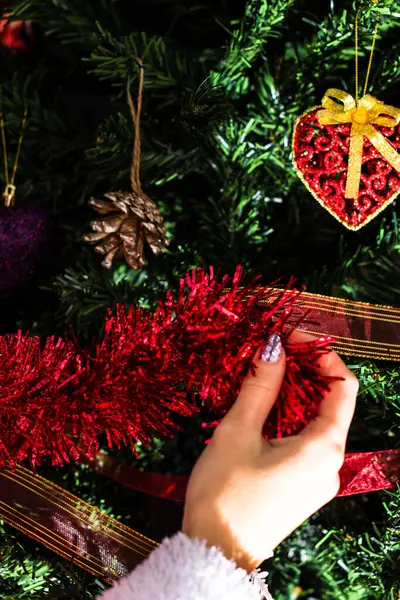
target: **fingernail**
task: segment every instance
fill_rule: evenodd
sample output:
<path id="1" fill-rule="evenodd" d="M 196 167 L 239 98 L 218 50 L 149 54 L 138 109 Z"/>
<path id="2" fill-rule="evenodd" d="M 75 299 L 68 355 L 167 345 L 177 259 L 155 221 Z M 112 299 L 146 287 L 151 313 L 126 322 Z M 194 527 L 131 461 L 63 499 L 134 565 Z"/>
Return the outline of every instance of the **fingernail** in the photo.
<path id="1" fill-rule="evenodd" d="M 261 360 L 265 362 L 273 363 L 277 363 L 282 353 L 282 345 L 280 336 L 276 333 L 272 333 L 269 337 L 265 346 L 262 350 L 260 356 Z"/>

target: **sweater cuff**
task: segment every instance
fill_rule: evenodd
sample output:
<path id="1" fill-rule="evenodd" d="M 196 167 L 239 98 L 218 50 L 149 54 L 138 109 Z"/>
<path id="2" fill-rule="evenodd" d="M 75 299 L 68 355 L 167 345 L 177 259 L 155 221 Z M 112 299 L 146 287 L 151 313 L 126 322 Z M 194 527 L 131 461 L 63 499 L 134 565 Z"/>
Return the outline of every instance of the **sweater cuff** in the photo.
<path id="1" fill-rule="evenodd" d="M 207 547 L 205 541 L 190 538 L 181 531 L 170 537 L 166 537 L 158 547 L 140 564 L 130 573 L 102 595 L 100 600 L 175 600 L 179 598 L 202 600 L 259 600 L 263 598 L 273 600 L 263 579 L 268 573 L 261 573 L 258 568 L 249 575 L 245 570 L 237 567 L 234 561 L 227 559 L 218 547 Z"/>

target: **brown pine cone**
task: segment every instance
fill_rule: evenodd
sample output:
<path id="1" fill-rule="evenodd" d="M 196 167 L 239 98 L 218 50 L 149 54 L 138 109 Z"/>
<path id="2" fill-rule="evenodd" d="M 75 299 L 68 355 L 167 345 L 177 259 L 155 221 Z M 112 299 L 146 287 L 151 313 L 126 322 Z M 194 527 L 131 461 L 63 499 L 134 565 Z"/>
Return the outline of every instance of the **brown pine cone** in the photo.
<path id="1" fill-rule="evenodd" d="M 144 242 L 148 243 L 153 252 L 157 255 L 169 245 L 162 217 L 156 204 L 143 192 L 139 195 L 135 192 L 111 192 L 103 195 L 109 200 L 91 198 L 89 202 L 103 217 L 93 220 L 91 224 L 93 232 L 84 236 L 84 240 L 90 243 L 96 244 L 95 251 L 105 256 L 102 263 L 107 269 L 111 268 L 114 258 L 124 257 L 128 265 L 134 269 L 138 269 L 146 265 L 147 261 L 144 255 Z"/>

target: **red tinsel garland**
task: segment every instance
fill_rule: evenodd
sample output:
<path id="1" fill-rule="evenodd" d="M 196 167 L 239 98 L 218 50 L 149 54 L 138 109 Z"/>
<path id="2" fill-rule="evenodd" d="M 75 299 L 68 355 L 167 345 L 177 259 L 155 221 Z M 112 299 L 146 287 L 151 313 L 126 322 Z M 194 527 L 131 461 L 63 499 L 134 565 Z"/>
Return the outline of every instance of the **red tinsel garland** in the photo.
<path id="1" fill-rule="evenodd" d="M 78 349 L 69 342 L 49 338 L 42 351 L 39 339 L 21 333 L 0 337 L 0 465 L 27 460 L 35 466 L 48 456 L 56 466 L 83 455 L 92 459 L 99 449 L 99 435 L 105 432 L 110 447 L 140 442 L 147 444 L 153 436 L 171 436 L 178 428 L 173 419 L 173 412 L 189 417 L 198 410 L 197 396 L 218 418 L 223 416 L 235 400 L 245 375 L 254 366 L 252 362 L 255 353 L 272 330 L 281 333 L 287 354 L 287 369 L 279 400 L 274 407 L 264 429 L 266 437 L 281 437 L 296 433 L 315 416 L 324 393 L 329 389 L 330 379 L 321 376 L 318 370 L 318 357 L 328 352 L 331 338 L 325 337 L 315 342 L 295 346 L 287 343 L 287 338 L 300 319 L 292 310 L 297 295 L 276 297 L 269 306 L 259 306 L 260 299 L 272 294 L 256 282 L 239 288 L 242 272 L 238 267 L 228 292 L 229 277 L 218 278 L 201 270 L 194 271 L 182 279 L 176 299 L 169 291 L 153 313 L 140 307 L 117 307 L 115 314 L 109 313 L 106 320 L 105 334 L 93 352 Z"/>

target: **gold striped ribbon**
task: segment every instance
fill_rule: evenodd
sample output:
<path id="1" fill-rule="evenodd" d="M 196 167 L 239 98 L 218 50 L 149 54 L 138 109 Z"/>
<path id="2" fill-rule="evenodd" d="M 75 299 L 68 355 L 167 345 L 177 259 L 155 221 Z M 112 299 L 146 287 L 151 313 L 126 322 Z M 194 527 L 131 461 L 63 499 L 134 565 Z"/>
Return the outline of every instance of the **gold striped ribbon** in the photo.
<path id="1" fill-rule="evenodd" d="M 75 496 L 66 490 L 21 466 L 17 466 L 14 470 L 6 468 L 0 472 L 1 481 L 0 490 L 0 518 L 61 556 L 89 572 L 111 583 L 118 579 L 130 571 L 159 544 L 155 541 L 126 526 Z"/>
<path id="2" fill-rule="evenodd" d="M 336 338 L 333 346 L 338 353 L 359 357 L 382 360 L 400 361 L 400 309 L 392 306 L 377 305 L 304 292 L 300 294 L 296 291 L 276 288 L 266 288 L 274 293 L 259 301 L 259 304 L 268 304 L 283 294 L 289 297 L 297 296 L 293 306 L 306 315 L 298 327 L 298 329 L 311 334 L 330 335 Z"/>

